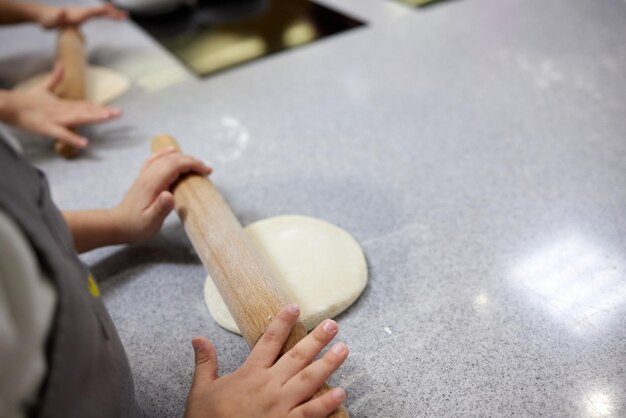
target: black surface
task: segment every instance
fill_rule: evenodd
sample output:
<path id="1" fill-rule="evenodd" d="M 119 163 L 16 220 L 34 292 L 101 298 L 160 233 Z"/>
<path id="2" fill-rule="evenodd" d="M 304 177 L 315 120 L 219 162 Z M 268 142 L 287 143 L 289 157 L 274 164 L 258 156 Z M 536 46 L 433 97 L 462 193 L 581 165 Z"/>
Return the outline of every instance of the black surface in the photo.
<path id="1" fill-rule="evenodd" d="M 363 22 L 313 2 L 300 0 L 237 0 L 233 1 L 219 0 L 201 0 L 196 7 L 183 6 L 172 12 L 157 16 L 131 16 L 134 21 L 195 73 L 200 76 L 206 76 L 286 50 L 295 48 L 344 31 L 364 25 Z M 228 48 L 230 53 L 237 51 L 238 43 L 244 48 L 243 43 L 251 39 L 263 43 L 264 51 L 254 56 L 242 54 L 242 58 L 231 62 L 206 66 L 198 65 L 199 60 L 204 62 L 211 59 L 210 54 L 216 55 Z M 284 41 L 286 31 L 295 24 L 305 24 L 309 33 L 314 33 L 314 37 L 295 44 L 289 44 Z M 196 51 L 200 49 L 211 50 L 205 53 L 188 52 L 192 49 Z"/>

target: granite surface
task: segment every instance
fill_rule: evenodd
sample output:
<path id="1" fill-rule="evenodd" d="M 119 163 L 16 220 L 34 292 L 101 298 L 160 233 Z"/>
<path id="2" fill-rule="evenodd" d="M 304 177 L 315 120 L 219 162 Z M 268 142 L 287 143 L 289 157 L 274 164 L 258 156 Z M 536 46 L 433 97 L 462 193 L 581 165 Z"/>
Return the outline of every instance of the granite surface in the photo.
<path id="1" fill-rule="evenodd" d="M 470 416 L 626 416 L 626 2 L 619 0 L 455 0 L 418 10 L 385 0 L 330 0 L 323 2 L 369 23 L 363 27 L 205 79 L 196 79 L 132 23 L 94 22 L 86 26 L 91 61 L 125 72 L 134 81 L 131 91 L 115 103 L 125 111 L 123 119 L 87 130 L 93 146 L 83 158 L 69 162 L 56 157 L 43 142 L 21 135 L 30 158 L 49 175 L 55 200 L 66 210 L 116 205 L 148 155 L 150 136 L 161 131 L 176 135 L 185 150 L 214 164 L 214 178 L 243 224 L 278 214 L 303 214 L 323 218 L 349 231 L 364 247 L 370 270 L 370 283 L 359 301 L 338 319 L 341 339 L 351 347 L 351 356 L 330 381 L 347 389 L 347 407 L 353 417 Z M 193 367 L 191 337 L 207 335 L 218 347 L 222 374 L 234 370 L 249 353 L 244 340 L 218 327 L 209 316 L 201 294 L 205 273 L 174 215 L 170 217 L 159 236 L 140 246 L 104 248 L 82 256 L 101 282 L 106 302 L 124 342 L 133 368 L 139 400 L 150 417 L 181 417 Z M 51 34 L 29 26 L 0 29 L 0 80 L 6 87 L 49 66 L 54 39 Z"/>

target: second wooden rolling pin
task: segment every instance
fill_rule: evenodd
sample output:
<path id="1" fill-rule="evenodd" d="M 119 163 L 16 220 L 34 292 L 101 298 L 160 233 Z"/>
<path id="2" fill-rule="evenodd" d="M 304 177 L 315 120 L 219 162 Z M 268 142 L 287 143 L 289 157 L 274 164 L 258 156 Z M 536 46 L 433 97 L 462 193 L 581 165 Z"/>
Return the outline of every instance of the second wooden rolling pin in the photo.
<path id="1" fill-rule="evenodd" d="M 56 56 L 56 60 L 62 64 L 63 68 L 63 78 L 54 90 L 54 94 L 61 98 L 75 100 L 84 100 L 86 96 L 86 61 L 84 47 L 84 39 L 78 27 L 74 26 L 65 26 L 59 30 L 58 34 Z M 55 144 L 55 151 L 63 156 L 67 158 L 72 158 L 78 153 L 78 149 L 58 141 Z"/>
<path id="2" fill-rule="evenodd" d="M 195 174 L 189 174 L 182 177 L 174 186 L 175 208 L 194 247 L 203 264 L 211 276 L 219 292 L 247 342 L 252 348 L 263 333 L 273 318 L 288 302 L 253 244 L 249 239 L 232 211 L 212 182 L 205 177 Z M 299 321 L 292 330 L 282 351 L 286 352 L 307 334 L 305 327 Z M 152 142 L 152 150 L 157 151 L 174 145 L 180 153 L 180 148 L 174 139 L 167 135 L 157 135 Z M 346 409 L 342 407 L 330 416 L 336 418 L 349 418 Z M 326 385 L 314 396 L 318 396 L 329 390 L 329 386 Z"/>

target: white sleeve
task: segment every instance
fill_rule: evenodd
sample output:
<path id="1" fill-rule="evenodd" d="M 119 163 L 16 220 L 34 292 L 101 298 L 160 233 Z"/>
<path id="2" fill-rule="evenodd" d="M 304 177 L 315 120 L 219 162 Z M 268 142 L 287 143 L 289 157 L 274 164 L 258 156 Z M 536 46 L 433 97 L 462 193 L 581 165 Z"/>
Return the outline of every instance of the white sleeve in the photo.
<path id="1" fill-rule="evenodd" d="M 46 354 L 46 342 L 56 307 L 56 290 L 41 272 L 33 250 L 24 235 L 11 218 L 0 209 L 0 371 L 0 417 L 19 418 L 26 416 L 26 408 L 34 403 L 47 371 Z"/>

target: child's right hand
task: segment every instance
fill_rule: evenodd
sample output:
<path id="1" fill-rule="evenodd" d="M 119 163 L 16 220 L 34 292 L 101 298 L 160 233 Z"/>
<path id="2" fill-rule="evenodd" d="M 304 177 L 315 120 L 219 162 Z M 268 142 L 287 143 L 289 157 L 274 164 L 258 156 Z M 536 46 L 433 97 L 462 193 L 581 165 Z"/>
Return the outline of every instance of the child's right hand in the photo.
<path id="1" fill-rule="evenodd" d="M 346 397 L 342 388 L 335 388 L 312 400 L 313 395 L 348 356 L 348 349 L 343 343 L 337 343 L 318 360 L 312 361 L 337 333 L 337 324 L 331 320 L 324 321 L 287 353 L 278 359 L 279 353 L 291 329 L 295 325 L 300 311 L 295 305 L 289 305 L 275 317 L 242 366 L 231 374 L 219 377 L 216 351 L 212 344 L 204 337 L 195 337 L 192 342 L 195 353 L 195 371 L 187 402 L 185 418 L 226 417 L 305 417 L 309 418 L 326 417 L 338 408 Z"/>
<path id="2" fill-rule="evenodd" d="M 137 178 L 120 203 L 111 212 L 117 243 L 138 243 L 147 240 L 159 231 L 166 217 L 174 207 L 174 198 L 169 189 L 182 175 L 192 172 L 205 176 L 211 173 L 211 168 L 199 160 L 189 156 L 180 154 L 173 146 L 154 153 L 145 161 Z"/>
<path id="3" fill-rule="evenodd" d="M 154 153 L 143 165 L 139 175 L 119 204 L 111 209 L 101 209 L 74 211 L 67 211 L 63 213 L 74 241 L 75 248 L 79 253 L 107 245 L 138 243 L 148 239 L 159 231 L 167 215 L 174 209 L 174 196 L 169 190 L 172 184 L 186 173 L 193 172 L 206 176 L 211 172 L 211 168 L 195 158 L 178 153 L 173 146 L 164 150 Z"/>

